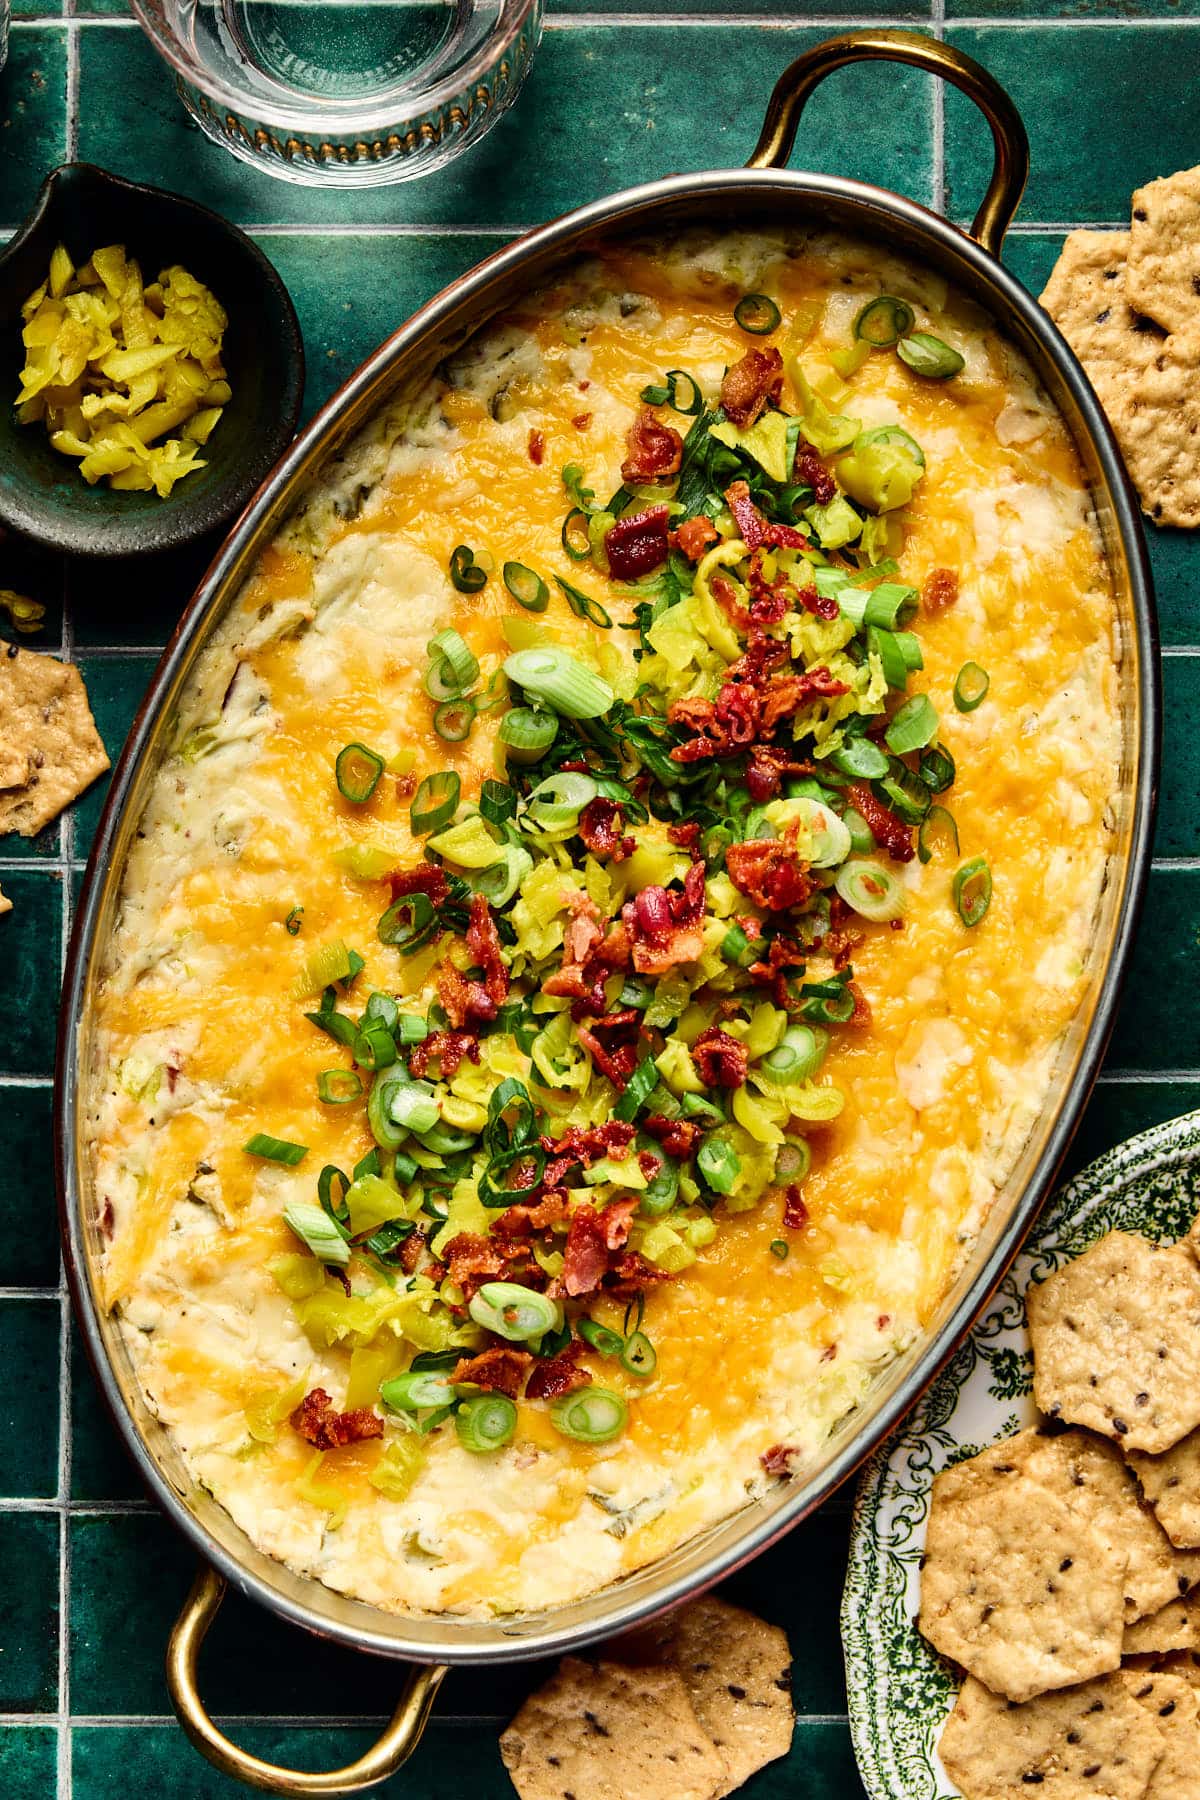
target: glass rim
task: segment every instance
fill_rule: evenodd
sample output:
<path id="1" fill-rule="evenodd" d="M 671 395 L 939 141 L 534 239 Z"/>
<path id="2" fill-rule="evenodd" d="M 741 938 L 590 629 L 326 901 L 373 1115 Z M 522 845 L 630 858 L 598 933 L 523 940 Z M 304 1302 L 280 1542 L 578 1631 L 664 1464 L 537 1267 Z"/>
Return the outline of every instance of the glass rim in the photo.
<path id="1" fill-rule="evenodd" d="M 130 0 L 132 11 L 156 50 L 179 76 L 210 102 L 253 121 L 308 137 L 320 135 L 343 137 L 405 126 L 409 120 L 463 97 L 464 89 L 491 73 L 497 59 L 510 49 L 531 16 L 541 8 L 542 0 L 499 0 L 494 26 L 472 55 L 445 76 L 427 87 L 419 79 L 398 83 L 385 102 L 349 101 L 340 106 L 328 99 L 282 105 L 268 101 L 213 76 L 166 26 L 160 4 L 153 0 Z"/>

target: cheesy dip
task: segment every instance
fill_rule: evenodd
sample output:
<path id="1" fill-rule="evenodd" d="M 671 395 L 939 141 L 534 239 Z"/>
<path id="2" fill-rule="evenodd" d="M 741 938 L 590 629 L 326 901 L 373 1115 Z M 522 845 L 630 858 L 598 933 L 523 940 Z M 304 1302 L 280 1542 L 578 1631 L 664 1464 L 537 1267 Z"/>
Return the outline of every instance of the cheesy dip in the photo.
<path id="1" fill-rule="evenodd" d="M 810 1464 L 883 1366 L 923 1331 L 1040 1113 L 1077 1006 L 1112 835 L 1118 752 L 1110 590 L 1082 473 L 1063 423 L 989 320 L 934 276 L 841 238 L 689 237 L 670 251 L 632 246 L 580 264 L 496 320 L 346 450 L 267 551 L 196 667 L 130 859 L 101 987 L 88 1116 L 103 1288 L 147 1396 L 193 1472 L 259 1548 L 383 1609 L 499 1614 L 563 1603 L 643 1565 Z"/>

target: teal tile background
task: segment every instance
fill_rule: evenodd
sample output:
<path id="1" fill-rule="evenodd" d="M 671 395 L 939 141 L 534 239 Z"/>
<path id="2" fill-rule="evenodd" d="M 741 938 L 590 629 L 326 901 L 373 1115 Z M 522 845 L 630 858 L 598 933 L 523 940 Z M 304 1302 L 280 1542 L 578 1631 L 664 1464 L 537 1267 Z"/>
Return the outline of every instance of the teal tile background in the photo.
<path id="1" fill-rule="evenodd" d="M 522 228 L 594 196 L 666 172 L 741 163 L 755 142 L 766 95 L 791 56 L 852 18 L 915 23 L 980 56 L 1011 89 L 1030 126 L 1035 170 L 1005 261 L 1036 295 L 1073 224 L 1121 222 L 1135 183 L 1200 159 L 1200 0 L 805 0 L 804 10 L 783 0 L 550 0 L 546 37 L 521 102 L 477 152 L 427 180 L 366 194 L 317 195 L 254 175 L 197 134 L 123 0 L 15 0 L 10 59 L 0 78 L 0 236 L 20 223 L 49 167 L 74 154 L 193 195 L 251 228 L 297 302 L 308 351 L 307 412 L 316 409 L 384 335 L 442 286 Z M 166 1633 L 192 1576 L 192 1558 L 139 1489 L 73 1333 L 64 1333 L 51 1166 L 50 1072 L 64 933 L 103 798 L 103 782 L 36 841 L 0 839 L 0 881 L 16 907 L 0 924 L 0 1242 L 0 1358 L 19 1373 L 0 1405 L 0 1791 L 16 1800 L 125 1800 L 132 1788 L 157 1800 L 229 1800 L 241 1792 L 196 1757 L 169 1716 L 161 1669 Z M 1145 1126 L 1200 1106 L 1200 1016 L 1193 999 L 1200 954 L 1200 756 L 1193 724 L 1200 699 L 1200 548 L 1183 533 L 1150 532 L 1165 647 L 1166 759 L 1155 862 L 1134 972 L 1100 1084 L 1066 1163 L 1068 1172 Z M 308 1639 L 233 1596 L 226 1604 L 202 1666 L 206 1694 L 239 1738 L 261 1754 L 312 1768 L 348 1760 L 391 1706 L 398 1671 Z M 798 1721 L 792 1755 L 753 1779 L 750 1800 L 863 1800 L 849 1744 L 837 1619 L 851 1496 L 846 1492 L 726 1586 L 729 1593 L 790 1630 Z M 49 609 L 39 644 L 78 659 L 114 760 L 151 670 L 213 545 L 127 567 L 59 563 L 11 540 L 0 544 L 0 584 L 36 594 Z M 795 164 L 866 177 L 968 218 L 987 182 L 988 131 L 957 93 L 939 101 L 925 76 L 880 67 L 843 72 L 815 99 L 802 127 Z M 451 1677 L 414 1761 L 380 1792 L 393 1800 L 511 1800 L 495 1741 L 539 1669 Z"/>

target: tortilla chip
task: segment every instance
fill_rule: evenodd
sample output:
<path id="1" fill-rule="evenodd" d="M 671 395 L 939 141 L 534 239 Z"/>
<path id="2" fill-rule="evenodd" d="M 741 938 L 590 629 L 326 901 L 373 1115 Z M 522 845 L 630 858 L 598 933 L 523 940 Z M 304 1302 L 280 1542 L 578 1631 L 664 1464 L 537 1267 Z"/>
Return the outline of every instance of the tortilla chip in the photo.
<path id="1" fill-rule="evenodd" d="M 11 646 L 0 657 L 0 832 L 15 832 L 31 838 L 111 766 L 91 713 L 83 681 L 77 668 L 36 652 Z"/>
<path id="2" fill-rule="evenodd" d="M 1126 289 L 1130 304 L 1170 332 L 1186 333 L 1200 328 L 1200 165 L 1159 179 L 1134 192 L 1128 254 Z"/>
<path id="3" fill-rule="evenodd" d="M 1142 1800 L 1164 1752 L 1164 1739 L 1152 1714 L 1135 1699 L 1121 1675 L 1109 1675 L 1058 1693 L 1046 1694 L 1014 1707 L 972 1677 L 966 1682 L 941 1736 L 939 1751 L 946 1770 L 966 1800 L 1011 1800 L 1015 1796 L 1034 1792 L 1049 1800 Z"/>

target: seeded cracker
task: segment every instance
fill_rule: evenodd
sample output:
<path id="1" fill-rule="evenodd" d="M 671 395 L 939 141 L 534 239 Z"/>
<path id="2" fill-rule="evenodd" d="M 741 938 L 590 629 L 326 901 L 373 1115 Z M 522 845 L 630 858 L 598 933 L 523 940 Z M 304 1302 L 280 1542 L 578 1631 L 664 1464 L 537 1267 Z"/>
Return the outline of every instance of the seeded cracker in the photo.
<path id="1" fill-rule="evenodd" d="M 1120 1666 L 1126 1556 L 1022 1468 L 988 1460 L 986 1456 L 942 1472 L 933 1484 L 921 1584 L 919 1629 L 935 1647 L 997 1692 L 1017 1702 L 1112 1670 Z"/>
<path id="2" fill-rule="evenodd" d="M 1013 1800 L 1014 1796 L 1036 1793 L 1040 1800 L 1141 1800 L 1163 1753 L 1164 1740 L 1152 1715 L 1133 1697 L 1121 1676 L 1108 1676 L 1056 1694 L 1048 1694 L 1013 1707 L 972 1678 L 966 1682 L 942 1734 L 939 1749 L 946 1770 L 966 1800 Z"/>
<path id="3" fill-rule="evenodd" d="M 0 655 L 0 834 L 12 831 L 31 837 L 58 814 L 110 766 L 90 710 L 79 669 L 37 652 L 11 647 Z"/>
<path id="4" fill-rule="evenodd" d="M 1151 1717 L 1162 1737 L 1163 1755 L 1151 1778 L 1145 1800 L 1193 1800 L 1197 1790 L 1197 1773 L 1200 1768 L 1200 1696 L 1187 1682 L 1167 1673 L 1148 1674 L 1128 1671 L 1122 1676 L 1131 1694 Z"/>
<path id="5" fill-rule="evenodd" d="M 1169 1450 L 1159 1456 L 1151 1456 L 1139 1451 L 1130 1451 L 1128 1458 L 1146 1499 L 1153 1508 L 1158 1521 L 1174 1544 L 1181 1547 L 1200 1546 L 1200 1429 L 1190 1434 Z"/>
<path id="6" fill-rule="evenodd" d="M 1151 182 L 1132 195 L 1132 221 L 1128 248 L 1126 288 L 1130 304 L 1170 332 L 1190 332 L 1200 323 L 1200 167 L 1194 167 Z"/>
<path id="7" fill-rule="evenodd" d="M 1156 1453 L 1169 1449 L 1200 1423 L 1200 1267 L 1185 1246 L 1157 1250 L 1139 1236 L 1113 1231 L 1076 1260 L 1027 1292 L 1027 1308 L 1034 1355 L 1034 1392 L 1037 1405 L 1050 1416 L 1087 1426 L 1129 1448 Z"/>
<path id="8" fill-rule="evenodd" d="M 661 1668 L 628 1669 L 604 1662 L 595 1666 L 567 1657 L 551 1680 L 527 1700 L 500 1741 L 502 1758 L 521 1800 L 641 1800 L 712 1800 L 724 1781 L 724 1763 L 694 1712 L 682 1679 L 676 1670 Z"/>
<path id="9" fill-rule="evenodd" d="M 1193 1593 L 1172 1601 L 1156 1612 L 1126 1626 L 1123 1650 L 1124 1655 L 1160 1654 L 1177 1651 L 1200 1649 L 1200 1595 Z"/>
<path id="10" fill-rule="evenodd" d="M 1174 333 L 1161 344 L 1110 415 L 1144 511 L 1159 523 L 1187 528 L 1200 525 L 1200 320 L 1187 332 Z"/>
<path id="11" fill-rule="evenodd" d="M 709 1595 L 676 1611 L 609 1647 L 623 1659 L 660 1664 L 679 1670 L 700 1722 L 710 1735 L 726 1766 L 726 1778 L 716 1792 L 719 1797 L 735 1792 L 764 1764 L 787 1754 L 792 1740 L 794 1720 L 789 1673 L 791 1656 L 785 1632 L 745 1610 Z"/>
<path id="12" fill-rule="evenodd" d="M 1066 236 L 1061 254 L 1040 299 L 1083 364 L 1105 410 L 1113 417 L 1140 371 L 1146 367 L 1163 344 L 1163 333 L 1133 311 L 1126 296 L 1126 260 L 1131 234 L 1123 232 L 1075 231 Z"/>

